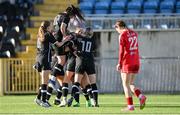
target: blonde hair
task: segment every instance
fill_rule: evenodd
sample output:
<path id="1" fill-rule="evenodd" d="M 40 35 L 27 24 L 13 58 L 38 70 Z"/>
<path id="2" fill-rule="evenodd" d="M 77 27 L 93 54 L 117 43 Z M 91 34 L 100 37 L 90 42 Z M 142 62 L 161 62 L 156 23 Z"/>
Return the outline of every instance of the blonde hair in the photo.
<path id="1" fill-rule="evenodd" d="M 43 21 L 41 24 L 40 28 L 39 26 L 38 34 L 38 38 L 42 43 L 44 41 L 45 37 L 45 32 L 46 32 L 48 27 L 50 26 L 50 22 L 48 21 Z"/>
<path id="2" fill-rule="evenodd" d="M 85 30 L 85 34 L 88 38 L 92 38 L 94 33 L 92 29 L 93 28 L 87 27 Z"/>
<path id="3" fill-rule="evenodd" d="M 84 33 L 84 32 L 83 28 L 81 28 L 77 27 L 75 31 L 76 34 L 80 34 Z"/>

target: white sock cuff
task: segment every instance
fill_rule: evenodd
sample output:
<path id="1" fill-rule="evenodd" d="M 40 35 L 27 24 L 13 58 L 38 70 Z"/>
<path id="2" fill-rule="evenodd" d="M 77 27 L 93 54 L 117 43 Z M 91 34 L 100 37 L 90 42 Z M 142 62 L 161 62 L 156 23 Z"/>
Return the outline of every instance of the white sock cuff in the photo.
<path id="1" fill-rule="evenodd" d="M 143 95 L 141 93 L 138 98 L 141 99 Z"/>
<path id="2" fill-rule="evenodd" d="M 46 93 L 48 91 L 46 90 L 41 90 L 41 93 Z"/>
<path id="3" fill-rule="evenodd" d="M 52 75 L 50 78 L 52 81 L 56 81 L 56 77 Z"/>

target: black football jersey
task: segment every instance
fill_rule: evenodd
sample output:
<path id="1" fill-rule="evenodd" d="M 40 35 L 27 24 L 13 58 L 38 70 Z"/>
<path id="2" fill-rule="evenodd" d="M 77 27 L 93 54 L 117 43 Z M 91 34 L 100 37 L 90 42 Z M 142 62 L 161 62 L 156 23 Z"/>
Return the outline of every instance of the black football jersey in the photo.
<path id="1" fill-rule="evenodd" d="M 74 42 L 77 48 L 77 51 L 80 56 L 85 58 L 89 58 L 93 57 L 93 52 L 95 47 L 95 43 L 93 38 L 89 38 L 81 36 L 76 36 L 75 42 Z"/>
<path id="2" fill-rule="evenodd" d="M 48 53 L 49 52 L 51 48 L 51 44 L 53 44 L 57 41 L 56 40 L 53 35 L 49 32 L 46 32 L 45 35 L 45 39 L 42 43 L 38 38 L 37 41 L 37 53 Z"/>
<path id="3" fill-rule="evenodd" d="M 54 25 L 54 29 L 55 37 L 57 40 L 57 41 L 61 42 L 59 41 L 62 41 L 63 36 L 60 29 L 61 24 L 63 23 L 67 24 L 66 28 L 66 30 L 70 21 L 70 17 L 65 13 L 61 13 L 59 14 L 55 17 L 53 25 Z"/>

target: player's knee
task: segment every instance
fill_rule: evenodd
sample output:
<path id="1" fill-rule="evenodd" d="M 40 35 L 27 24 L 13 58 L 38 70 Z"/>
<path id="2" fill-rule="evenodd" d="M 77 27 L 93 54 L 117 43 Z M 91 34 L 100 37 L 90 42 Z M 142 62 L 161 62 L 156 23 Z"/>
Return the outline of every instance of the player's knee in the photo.
<path id="1" fill-rule="evenodd" d="M 56 64 L 53 70 L 53 73 L 51 73 L 55 76 L 64 76 L 65 73 L 64 72 L 63 66 L 59 64 Z"/>
<path id="2" fill-rule="evenodd" d="M 63 56 L 57 56 L 58 60 L 58 64 L 61 65 L 63 65 L 64 66 L 66 62 L 66 58 L 64 54 Z"/>
<path id="3" fill-rule="evenodd" d="M 96 84 L 96 75 L 94 74 L 88 75 L 89 77 L 90 83 L 92 84 Z"/>

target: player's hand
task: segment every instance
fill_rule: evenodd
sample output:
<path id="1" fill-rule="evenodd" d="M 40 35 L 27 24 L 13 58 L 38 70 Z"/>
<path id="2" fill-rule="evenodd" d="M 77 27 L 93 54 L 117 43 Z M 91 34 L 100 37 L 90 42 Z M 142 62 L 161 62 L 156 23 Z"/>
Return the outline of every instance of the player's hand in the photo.
<path id="1" fill-rule="evenodd" d="M 116 66 L 116 70 L 119 71 L 121 70 L 121 68 L 120 64 L 117 64 Z"/>
<path id="2" fill-rule="evenodd" d="M 71 39 L 71 36 L 68 35 L 69 36 L 62 37 L 64 38 L 62 39 L 67 41 Z"/>
<path id="3" fill-rule="evenodd" d="M 77 52 L 78 51 L 75 51 L 73 52 L 74 56 L 78 57 Z"/>

